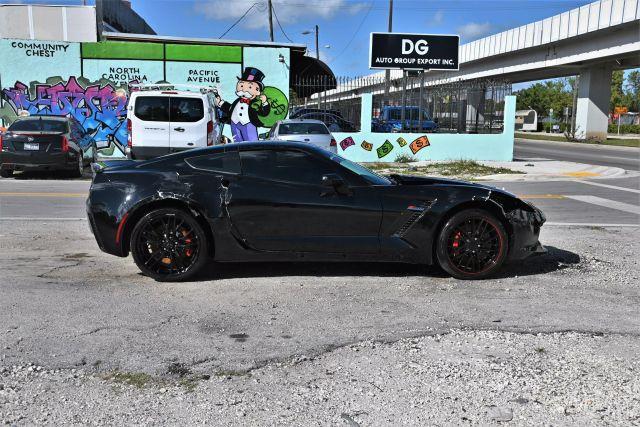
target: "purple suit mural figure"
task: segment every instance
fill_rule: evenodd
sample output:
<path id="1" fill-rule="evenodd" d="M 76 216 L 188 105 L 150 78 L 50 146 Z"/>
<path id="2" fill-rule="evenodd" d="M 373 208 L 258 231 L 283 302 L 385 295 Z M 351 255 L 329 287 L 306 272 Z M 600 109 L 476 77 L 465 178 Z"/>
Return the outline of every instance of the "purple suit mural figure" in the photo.
<path id="1" fill-rule="evenodd" d="M 224 101 L 217 95 L 216 102 L 230 124 L 234 142 L 249 141 L 258 141 L 258 133 L 257 128 L 263 125 L 259 117 L 266 117 L 270 112 L 270 106 L 266 97 L 262 92 L 264 88 L 263 80 L 265 76 L 259 69 L 251 67 L 246 67 L 243 72 L 241 77 L 237 77 L 236 94 L 238 98 L 231 103 Z M 256 109 L 251 107 L 251 104 L 259 100 L 260 106 Z"/>

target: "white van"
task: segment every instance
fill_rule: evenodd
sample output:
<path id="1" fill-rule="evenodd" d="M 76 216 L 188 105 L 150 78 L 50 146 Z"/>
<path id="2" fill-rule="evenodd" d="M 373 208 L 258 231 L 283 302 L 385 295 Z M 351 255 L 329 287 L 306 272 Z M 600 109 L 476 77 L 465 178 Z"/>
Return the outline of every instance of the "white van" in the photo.
<path id="1" fill-rule="evenodd" d="M 138 86 L 139 90 L 131 92 L 127 112 L 128 147 L 124 150 L 130 159 L 147 159 L 175 152 L 196 148 L 201 148 L 218 144 L 220 137 L 215 107 L 215 99 L 210 88 L 200 88 L 196 91 L 184 90 L 173 90 L 177 85 L 155 85 L 151 86 Z M 162 86 L 167 86 L 168 90 L 162 90 Z"/>

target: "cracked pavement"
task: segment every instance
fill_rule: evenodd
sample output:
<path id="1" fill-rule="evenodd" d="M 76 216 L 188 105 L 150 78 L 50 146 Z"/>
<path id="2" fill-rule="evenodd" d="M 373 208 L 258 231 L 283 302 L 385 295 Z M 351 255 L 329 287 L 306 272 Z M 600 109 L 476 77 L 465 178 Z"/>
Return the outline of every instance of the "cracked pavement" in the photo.
<path id="1" fill-rule="evenodd" d="M 638 263 L 638 228 L 543 227 L 541 239 L 550 253 L 507 269 L 501 277 L 484 281 L 456 281 L 431 268 L 375 263 L 345 264 L 215 264 L 200 280 L 186 283 L 157 283 L 139 274 L 131 259 L 120 259 L 100 253 L 84 220 L 49 223 L 6 221 L 2 223 L 0 246 L 1 283 L 0 288 L 0 420 L 18 424 L 75 422 L 88 423 L 178 424 L 211 421 L 214 412 L 220 424 L 306 423 L 356 425 L 471 422 L 483 424 L 509 418 L 519 423 L 640 423 L 637 352 L 640 348 L 640 285 Z M 154 379 L 140 388 L 103 377 L 112 372 L 134 373 Z M 179 379 L 167 373 L 170 366 L 183 366 L 188 375 Z M 62 403 L 41 390 L 54 390 L 70 400 Z M 348 367 L 350 375 L 328 375 L 337 366 Z M 244 396 L 238 404 L 231 398 L 237 394 Z M 189 388 L 179 385 L 187 378 Z"/>

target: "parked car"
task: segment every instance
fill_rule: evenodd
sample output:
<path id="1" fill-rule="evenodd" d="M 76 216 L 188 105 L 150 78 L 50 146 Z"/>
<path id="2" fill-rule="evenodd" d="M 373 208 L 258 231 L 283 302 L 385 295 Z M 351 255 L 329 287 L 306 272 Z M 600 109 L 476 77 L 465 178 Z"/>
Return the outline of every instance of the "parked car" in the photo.
<path id="1" fill-rule="evenodd" d="M 318 120 L 324 123 L 328 128 L 332 132 L 353 132 L 357 131 L 357 130 L 354 124 L 346 120 L 341 117 L 334 114 L 322 112 L 318 112 L 314 113 L 308 113 L 299 115 L 297 118 L 301 119 L 312 120 Z"/>
<path id="2" fill-rule="evenodd" d="M 313 144 L 337 154 L 337 144 L 335 139 L 324 123 L 318 120 L 296 119 L 287 119 L 289 120 L 278 121 L 272 128 L 269 133 L 269 138 L 274 140 L 295 141 Z"/>
<path id="3" fill-rule="evenodd" d="M 212 94 L 205 91 L 151 90 L 134 91 L 130 97 L 127 113 L 128 146 L 125 150 L 129 159 L 148 159 L 171 153 L 197 148 L 201 148 L 218 144 L 220 136 L 218 130 L 215 103 Z"/>
<path id="4" fill-rule="evenodd" d="M 96 152 L 96 144 L 91 135 L 95 129 L 85 130 L 74 117 L 64 117 L 35 115 L 17 118 L 0 137 L 0 177 L 11 177 L 15 171 L 39 170 L 58 171 L 70 171 L 76 176 L 82 176 L 85 167 L 95 160 Z"/>
<path id="5" fill-rule="evenodd" d="M 436 132 L 438 128 L 438 124 L 427 115 L 426 111 L 423 110 L 421 119 L 419 119 L 420 115 L 420 111 L 419 107 L 409 106 L 405 107 L 405 111 L 404 130 L 402 124 L 402 107 L 396 106 L 385 106 L 378 117 L 372 120 L 372 132 L 390 132 L 394 133 L 403 131 L 408 132 L 420 132 L 422 124 L 422 132 Z"/>
<path id="6" fill-rule="evenodd" d="M 122 257 L 132 254 L 134 261 L 143 273 L 157 280 L 186 280 L 214 262 L 285 261 L 354 261 L 438 264 L 452 276 L 462 279 L 481 279 L 497 273 L 505 261 L 522 260 L 544 250 L 537 238 L 545 217 L 539 209 L 507 192 L 483 185 L 437 178 L 398 175 L 380 176 L 365 167 L 310 144 L 276 141 L 232 144 L 185 152 L 146 162 L 121 161 L 94 165 L 95 174 L 87 202 L 88 219 L 99 247 L 107 253 Z"/>

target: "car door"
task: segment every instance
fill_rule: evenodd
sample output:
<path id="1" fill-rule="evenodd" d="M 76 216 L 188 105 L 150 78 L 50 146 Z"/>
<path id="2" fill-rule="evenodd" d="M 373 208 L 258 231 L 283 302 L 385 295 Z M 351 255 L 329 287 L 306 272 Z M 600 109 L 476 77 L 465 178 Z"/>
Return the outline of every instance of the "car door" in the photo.
<path id="1" fill-rule="evenodd" d="M 340 253 L 379 253 L 379 241 L 378 236 L 382 215 L 381 203 L 374 187 L 355 181 L 342 170 L 339 165 L 320 155 L 299 149 L 269 148 L 244 148 L 240 147 L 241 176 L 230 183 L 228 210 L 232 224 L 246 242 L 255 249 L 273 251 Z M 344 180 L 349 190 L 341 193 L 323 184 L 323 175 Z"/>
<path id="2" fill-rule="evenodd" d="M 204 101 L 201 97 L 171 96 L 170 101 L 170 151 L 175 152 L 200 147 L 207 147 L 207 124 L 208 118 L 206 117 Z"/>
<path id="3" fill-rule="evenodd" d="M 134 114 L 129 114 L 128 118 L 131 122 L 129 129 L 132 149 L 142 155 L 146 155 L 157 156 L 169 153 L 170 126 L 169 117 L 169 96 L 145 95 L 139 95 L 134 98 L 132 109 Z"/>

